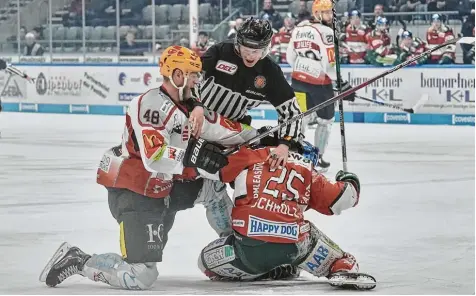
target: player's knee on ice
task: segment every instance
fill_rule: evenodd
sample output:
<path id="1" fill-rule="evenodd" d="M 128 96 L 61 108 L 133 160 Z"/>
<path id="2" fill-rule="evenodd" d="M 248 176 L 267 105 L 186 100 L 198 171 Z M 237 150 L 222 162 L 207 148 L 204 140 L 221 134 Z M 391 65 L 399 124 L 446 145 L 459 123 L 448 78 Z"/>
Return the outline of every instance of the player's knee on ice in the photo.
<path id="1" fill-rule="evenodd" d="M 83 274 L 93 281 L 99 282 L 98 281 L 106 283 L 114 287 L 132 290 L 146 290 L 151 288 L 156 280 L 159 274 L 155 263 L 128 263 L 124 261 L 120 255 L 112 253 L 93 255 L 90 260 L 88 260 L 83 269 Z"/>

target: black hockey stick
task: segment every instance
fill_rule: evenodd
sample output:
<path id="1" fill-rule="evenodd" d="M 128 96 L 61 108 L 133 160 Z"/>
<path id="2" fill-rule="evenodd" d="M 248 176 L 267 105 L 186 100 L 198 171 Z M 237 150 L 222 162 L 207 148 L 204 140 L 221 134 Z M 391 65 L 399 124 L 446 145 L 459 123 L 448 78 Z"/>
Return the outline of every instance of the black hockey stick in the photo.
<path id="1" fill-rule="evenodd" d="M 364 97 L 357 95 L 356 94 L 356 98 L 366 101 L 378 104 L 379 105 L 391 108 L 396 110 L 401 111 L 408 113 L 415 113 L 429 98 L 427 94 L 424 94 L 419 100 L 412 108 L 402 108 L 402 107 L 387 103 L 374 100 Z"/>
<path id="2" fill-rule="evenodd" d="M 338 95 L 342 89 L 342 79 L 340 69 L 339 40 L 338 42 L 339 29 L 337 21 L 336 4 L 336 0 L 332 0 L 333 27 L 334 50 L 337 84 L 336 82 L 337 90 Z M 347 172 L 347 154 L 345 133 L 344 114 L 343 104 L 342 100 L 338 100 L 339 118 L 341 139 L 341 146 L 343 166 L 343 170 Z"/>
<path id="3" fill-rule="evenodd" d="M 474 37 L 463 37 L 450 40 L 434 47 L 392 68 L 383 72 L 359 85 L 353 87 L 322 103 L 317 105 L 298 115 L 290 119 L 286 122 L 284 122 L 250 139 L 249 140 L 230 149 L 223 154 L 229 155 L 240 149 L 240 148 L 256 142 L 265 137 L 281 129 L 290 124 L 302 119 L 302 118 L 336 102 L 337 101 L 371 84 L 377 80 L 384 77 L 409 65 L 425 56 L 429 55 L 433 52 L 449 45 L 457 43 L 474 44 Z"/>

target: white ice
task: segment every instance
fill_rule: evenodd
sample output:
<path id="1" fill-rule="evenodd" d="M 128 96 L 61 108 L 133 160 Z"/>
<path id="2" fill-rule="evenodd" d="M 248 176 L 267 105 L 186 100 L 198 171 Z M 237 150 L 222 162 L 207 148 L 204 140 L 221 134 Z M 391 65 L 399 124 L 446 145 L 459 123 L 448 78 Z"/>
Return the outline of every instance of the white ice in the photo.
<path id="1" fill-rule="evenodd" d="M 334 217 L 319 216 L 315 213 L 307 213 L 307 217 L 332 238 L 345 250 L 354 254 L 360 262 L 361 271 L 374 275 L 379 283 L 374 293 L 383 294 L 475 294 L 475 288 L 475 171 L 475 127 L 346 124 L 349 169 L 359 175 L 362 183 L 361 199 L 358 206 Z M 61 242 L 67 241 L 90 253 L 119 252 L 119 239 L 118 226 L 109 213 L 105 189 L 95 183 L 96 169 L 103 151 L 120 142 L 124 121 L 122 116 L 64 115 L 11 113 L 1 113 L 0 119 L 0 294 L 131 294 L 127 291 L 114 290 L 101 283 L 95 283 L 79 276 L 72 277 L 56 288 L 49 288 L 38 281 L 40 271 Z M 215 238 L 215 234 L 207 224 L 202 206 L 178 214 L 165 251 L 165 259 L 159 266 L 160 276 L 152 291 L 144 292 L 154 294 L 213 293 L 242 294 L 303 294 L 356 293 L 335 290 L 321 281 L 304 274 L 301 281 L 251 284 L 209 282 L 196 268 L 197 257 L 202 247 Z M 326 157 L 332 164 L 331 177 L 341 166 L 340 137 L 336 123 Z"/>

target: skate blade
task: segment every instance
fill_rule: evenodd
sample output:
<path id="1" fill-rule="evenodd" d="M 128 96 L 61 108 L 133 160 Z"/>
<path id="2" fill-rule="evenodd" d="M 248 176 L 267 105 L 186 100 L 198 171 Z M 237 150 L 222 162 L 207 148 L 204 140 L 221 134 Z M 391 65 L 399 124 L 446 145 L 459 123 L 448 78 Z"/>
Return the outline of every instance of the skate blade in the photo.
<path id="1" fill-rule="evenodd" d="M 376 287 L 376 280 L 372 276 L 365 274 L 356 274 L 351 277 L 347 274 L 337 275 L 329 278 L 328 282 L 332 287 L 349 288 L 359 290 L 370 290 Z"/>
<path id="2" fill-rule="evenodd" d="M 48 262 L 45 267 L 41 273 L 39 277 L 39 281 L 42 282 L 46 282 L 46 278 L 53 265 L 59 261 L 68 251 L 71 247 L 70 243 L 65 242 L 60 245 L 60 246 Z"/>
<path id="3" fill-rule="evenodd" d="M 315 169 L 316 172 L 320 174 L 323 174 L 328 172 L 329 168 L 330 167 L 325 168 L 319 167 L 321 166 L 316 166 Z"/>

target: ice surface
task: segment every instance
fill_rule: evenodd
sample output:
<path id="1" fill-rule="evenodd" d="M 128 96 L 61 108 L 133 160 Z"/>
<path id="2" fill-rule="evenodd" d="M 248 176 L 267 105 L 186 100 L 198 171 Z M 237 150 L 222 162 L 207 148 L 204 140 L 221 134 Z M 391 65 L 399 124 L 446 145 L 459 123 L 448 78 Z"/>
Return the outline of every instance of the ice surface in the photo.
<path id="1" fill-rule="evenodd" d="M 475 131 L 473 127 L 346 124 L 349 169 L 361 176 L 362 192 L 359 207 L 344 212 L 341 216 L 327 217 L 311 213 L 306 216 L 345 249 L 354 254 L 360 262 L 361 271 L 371 273 L 380 281 L 374 293 L 383 294 L 474 294 L 475 271 L 474 234 L 475 197 L 474 152 Z M 101 283 L 94 283 L 79 276 L 74 277 L 53 289 L 37 281 L 40 271 L 61 242 L 67 241 L 90 253 L 119 252 L 119 240 L 118 227 L 109 212 L 105 189 L 95 183 L 96 169 L 103 151 L 120 142 L 124 118 L 119 116 L 67 115 L 1 113 L 0 118 L 0 275 L 0 293 L 55 294 L 130 294 L 131 292 L 112 289 Z M 215 238 L 215 234 L 207 224 L 203 207 L 199 207 L 179 213 L 164 254 L 164 262 L 159 265 L 160 276 L 152 291 L 143 293 L 160 294 L 204 293 L 233 294 L 309 293 L 313 294 L 350 293 L 345 291 L 336 291 L 321 281 L 304 274 L 300 281 L 250 284 L 210 282 L 200 274 L 196 265 L 197 257 L 202 247 Z M 332 163 L 331 177 L 341 167 L 339 131 L 335 124 L 326 158 Z"/>

